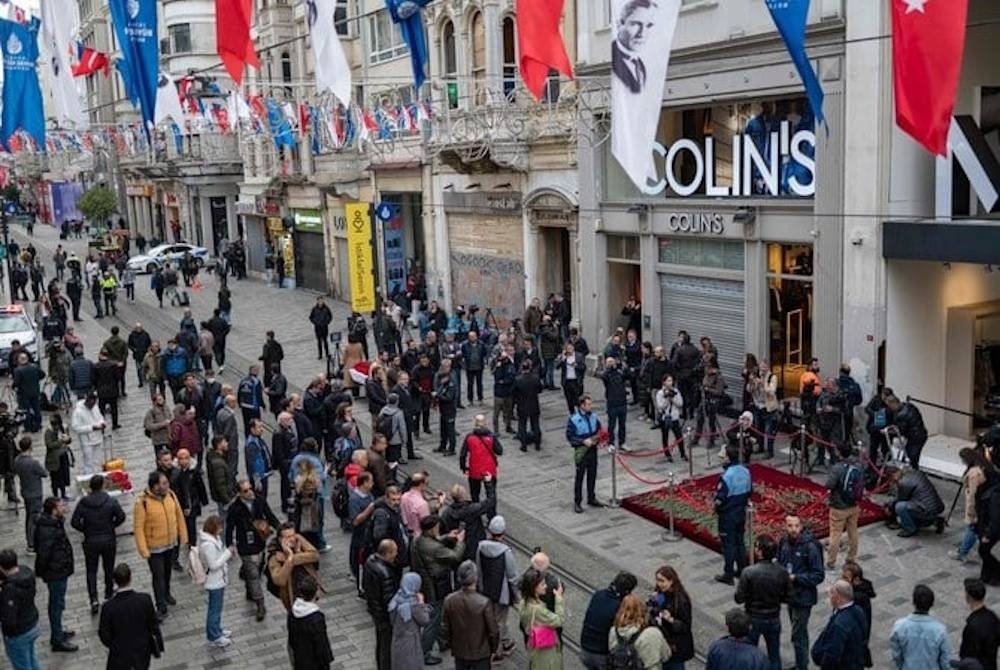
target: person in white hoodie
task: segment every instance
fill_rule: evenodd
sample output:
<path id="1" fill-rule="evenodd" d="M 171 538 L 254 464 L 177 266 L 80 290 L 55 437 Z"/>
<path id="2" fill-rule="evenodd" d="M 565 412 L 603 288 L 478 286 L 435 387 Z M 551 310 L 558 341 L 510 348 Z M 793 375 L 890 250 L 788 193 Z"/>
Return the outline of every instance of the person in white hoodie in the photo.
<path id="1" fill-rule="evenodd" d="M 76 434 L 81 446 L 83 474 L 89 475 L 99 473 L 101 469 L 97 460 L 103 441 L 103 434 L 106 424 L 97 402 L 97 395 L 91 391 L 85 398 L 77 402 L 71 417 L 71 431 Z"/>
<path id="2" fill-rule="evenodd" d="M 224 524 L 218 515 L 211 515 L 205 520 L 202 530 L 199 534 L 198 548 L 199 556 L 206 575 L 204 587 L 208 594 L 208 605 L 206 623 L 206 633 L 209 644 L 216 647 L 226 647 L 231 644 L 231 632 L 222 628 L 221 621 L 224 591 L 228 581 L 228 562 L 237 554 L 234 547 L 224 547 L 221 535 Z"/>

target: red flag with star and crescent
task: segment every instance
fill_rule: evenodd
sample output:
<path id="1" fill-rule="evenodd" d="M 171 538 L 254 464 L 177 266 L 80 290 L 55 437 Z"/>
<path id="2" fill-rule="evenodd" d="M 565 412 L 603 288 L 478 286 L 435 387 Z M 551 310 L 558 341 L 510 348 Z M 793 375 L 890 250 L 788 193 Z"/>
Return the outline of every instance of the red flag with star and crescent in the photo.
<path id="1" fill-rule="evenodd" d="M 520 53 L 520 72 L 525 85 L 537 100 L 541 100 L 550 71 L 555 70 L 572 79 L 573 71 L 560 29 L 564 0 L 516 0 L 516 15 L 518 42 Z"/>
<path id="2" fill-rule="evenodd" d="M 252 0 L 216 0 L 216 13 L 217 51 L 224 65 L 234 82 L 239 85 L 242 79 L 244 67 L 249 66 L 259 69 L 260 63 L 251 36 L 252 14 Z"/>
<path id="3" fill-rule="evenodd" d="M 935 155 L 947 155 L 947 140 L 959 84 L 965 39 L 968 0 L 891 0 L 895 105 L 897 125 Z"/>

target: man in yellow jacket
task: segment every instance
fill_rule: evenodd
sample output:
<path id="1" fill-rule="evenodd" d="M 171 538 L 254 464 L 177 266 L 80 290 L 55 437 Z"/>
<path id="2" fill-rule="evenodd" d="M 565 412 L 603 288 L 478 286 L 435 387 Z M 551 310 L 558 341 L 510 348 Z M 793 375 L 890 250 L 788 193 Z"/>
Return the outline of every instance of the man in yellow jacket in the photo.
<path id="1" fill-rule="evenodd" d="M 148 562 L 151 574 L 156 608 L 160 621 L 167 616 L 169 606 L 177 605 L 170 592 L 171 567 L 175 549 L 188 542 L 187 530 L 181 506 L 170 487 L 170 480 L 163 471 L 155 471 L 149 475 L 147 489 L 138 496 L 134 509 L 134 538 L 139 555 Z"/>

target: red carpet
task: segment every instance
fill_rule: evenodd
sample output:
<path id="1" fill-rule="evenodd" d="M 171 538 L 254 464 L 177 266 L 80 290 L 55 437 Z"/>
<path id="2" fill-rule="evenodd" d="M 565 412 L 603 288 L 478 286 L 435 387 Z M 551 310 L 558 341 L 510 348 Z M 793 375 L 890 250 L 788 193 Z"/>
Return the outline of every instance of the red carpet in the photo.
<path id="1" fill-rule="evenodd" d="M 749 468 L 754 488 L 752 499 L 756 509 L 754 535 L 769 534 L 777 540 L 784 534 L 784 517 L 788 511 L 796 510 L 806 526 L 818 540 L 829 535 L 828 491 L 819 484 L 760 464 L 751 464 Z M 717 534 L 717 519 L 713 511 L 713 499 L 721 472 L 682 483 L 675 487 L 673 505 L 675 529 L 687 538 L 717 552 L 721 550 Z M 623 499 L 622 507 L 664 527 L 668 527 L 668 512 L 672 504 L 665 487 Z M 882 520 L 886 517 L 880 506 L 865 500 L 860 503 L 859 527 Z"/>

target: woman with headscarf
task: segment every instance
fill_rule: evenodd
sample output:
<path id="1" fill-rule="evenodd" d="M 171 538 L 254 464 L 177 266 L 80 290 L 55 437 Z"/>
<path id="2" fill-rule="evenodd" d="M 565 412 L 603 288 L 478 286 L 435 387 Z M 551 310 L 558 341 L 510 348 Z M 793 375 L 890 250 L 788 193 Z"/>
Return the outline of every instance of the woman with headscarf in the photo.
<path id="1" fill-rule="evenodd" d="M 403 576 L 400 587 L 389 603 L 388 608 L 392 626 L 391 670 L 424 670 L 424 656 L 421 639 L 421 631 L 429 622 L 429 613 L 424 601 L 423 595 L 420 591 L 422 582 L 420 575 L 414 572 L 410 572 Z"/>

